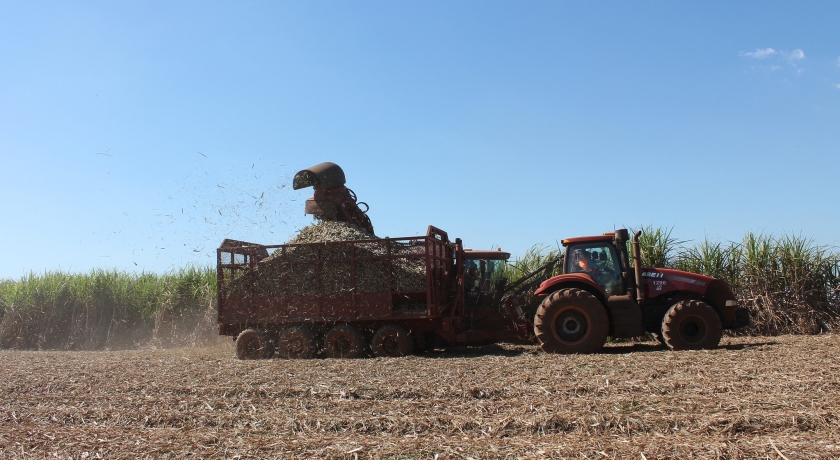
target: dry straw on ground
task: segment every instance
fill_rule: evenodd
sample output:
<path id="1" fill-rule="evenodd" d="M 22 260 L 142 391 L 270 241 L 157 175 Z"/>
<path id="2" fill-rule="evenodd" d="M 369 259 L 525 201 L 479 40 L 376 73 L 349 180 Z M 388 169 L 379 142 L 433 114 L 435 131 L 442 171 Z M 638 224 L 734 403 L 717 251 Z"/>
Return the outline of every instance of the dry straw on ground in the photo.
<path id="1" fill-rule="evenodd" d="M 230 344 L 218 348 L 108 352 L 1 352 L 3 400 L 0 447 L 3 457 L 114 458 L 348 458 L 651 458 L 840 458 L 840 343 L 835 335 L 727 338 L 720 350 L 671 353 L 650 343 L 610 345 L 599 355 L 561 356 L 542 353 L 535 347 L 509 346 L 439 351 L 400 359 L 236 361 Z"/>

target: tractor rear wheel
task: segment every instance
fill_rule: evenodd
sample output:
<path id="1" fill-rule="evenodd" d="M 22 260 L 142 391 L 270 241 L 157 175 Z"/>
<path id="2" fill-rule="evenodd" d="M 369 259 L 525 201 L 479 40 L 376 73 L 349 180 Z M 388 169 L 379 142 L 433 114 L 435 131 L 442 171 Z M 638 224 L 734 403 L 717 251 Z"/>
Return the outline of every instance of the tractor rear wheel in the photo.
<path id="1" fill-rule="evenodd" d="M 290 359 L 309 359 L 314 357 L 317 351 L 314 336 L 310 330 L 300 326 L 293 326 L 285 329 L 280 332 L 277 345 L 277 352 L 281 358 Z"/>
<path id="2" fill-rule="evenodd" d="M 395 324 L 389 324 L 381 327 L 375 332 L 371 340 L 371 349 L 374 355 L 378 357 L 399 357 L 409 355 L 413 353 L 414 345 L 414 341 L 406 328 Z"/>
<path id="3" fill-rule="evenodd" d="M 662 337 L 666 345 L 673 350 L 713 349 L 717 346 L 722 336 L 722 323 L 716 311 L 706 303 L 695 300 L 686 300 L 674 304 L 665 315 L 662 325 Z"/>
<path id="4" fill-rule="evenodd" d="M 558 291 L 552 294 L 543 301 L 537 311 L 534 322 L 534 330 L 543 350 L 547 352 L 564 354 L 581 353 L 593 353 L 601 349 L 606 340 L 609 329 L 609 320 L 605 308 L 597 298 L 587 291 L 572 288 Z"/>
<path id="5" fill-rule="evenodd" d="M 365 341 L 360 331 L 354 326 L 347 324 L 338 324 L 327 332 L 324 338 L 324 345 L 323 347 L 325 356 L 329 358 L 360 358 L 364 353 Z"/>
<path id="6" fill-rule="evenodd" d="M 266 359 L 272 357 L 274 353 L 274 344 L 269 340 L 265 334 L 252 327 L 241 332 L 236 339 L 236 354 L 238 359 L 243 360 Z"/>

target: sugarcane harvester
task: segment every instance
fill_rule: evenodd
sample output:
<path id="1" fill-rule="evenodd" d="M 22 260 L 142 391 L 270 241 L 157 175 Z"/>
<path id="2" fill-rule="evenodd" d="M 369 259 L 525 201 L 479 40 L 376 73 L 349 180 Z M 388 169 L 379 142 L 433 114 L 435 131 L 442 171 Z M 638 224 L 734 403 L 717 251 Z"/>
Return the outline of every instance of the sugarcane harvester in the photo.
<path id="1" fill-rule="evenodd" d="M 314 195 L 306 200 L 305 207 L 305 214 L 312 215 L 320 220 L 348 222 L 374 235 L 371 219 L 366 214 L 369 209 L 368 203 L 358 202 L 356 194 L 350 189 L 345 186 L 346 181 L 344 172 L 340 166 L 331 162 L 324 162 L 298 172 L 293 178 L 293 189 L 297 190 L 311 186 L 314 190 Z M 359 205 L 365 205 L 365 211 L 361 209 Z"/>
<path id="2" fill-rule="evenodd" d="M 528 274 L 511 280 L 507 251 L 466 249 L 459 237 L 452 242 L 445 231 L 430 225 L 424 237 L 375 238 L 372 224 L 353 192 L 345 187 L 344 171 L 335 163 L 322 163 L 296 173 L 292 188 L 314 187 L 315 194 L 306 201 L 305 212 L 321 220 L 347 222 L 369 232 L 371 239 L 330 241 L 303 244 L 263 245 L 226 239 L 217 252 L 219 334 L 234 337 L 239 359 L 267 358 L 276 355 L 286 358 L 352 358 L 371 354 L 381 357 L 394 357 L 441 345 L 474 345 L 500 342 L 537 344 L 550 353 L 596 353 L 609 338 L 630 338 L 652 333 L 673 350 L 716 348 L 724 329 L 738 329 L 750 324 L 750 313 L 742 307 L 725 281 L 684 271 L 642 267 L 638 232 L 631 239 L 627 229 L 561 240 L 565 252 Z"/>

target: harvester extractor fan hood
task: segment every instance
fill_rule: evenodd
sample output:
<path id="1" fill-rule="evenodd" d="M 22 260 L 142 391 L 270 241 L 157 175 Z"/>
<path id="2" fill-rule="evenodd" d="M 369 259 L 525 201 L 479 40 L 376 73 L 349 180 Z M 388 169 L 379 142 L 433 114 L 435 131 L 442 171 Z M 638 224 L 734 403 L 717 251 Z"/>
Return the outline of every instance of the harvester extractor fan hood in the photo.
<path id="1" fill-rule="evenodd" d="M 308 187 L 330 188 L 342 186 L 346 183 L 345 175 L 341 167 L 334 163 L 330 162 L 324 162 L 298 172 L 294 177 L 293 182 L 293 189 L 296 190 Z"/>
<path id="2" fill-rule="evenodd" d="M 348 222 L 364 230 L 373 235 L 373 227 L 369 218 L 366 214 L 368 207 L 366 203 L 358 201 L 354 192 L 344 186 L 346 182 L 344 171 L 337 164 L 330 162 L 324 162 L 298 172 L 293 179 L 293 189 L 296 190 L 308 187 L 314 187 L 314 195 L 305 202 L 305 213 L 326 221 L 339 221 Z M 365 205 L 365 212 L 360 209 L 359 204 Z"/>

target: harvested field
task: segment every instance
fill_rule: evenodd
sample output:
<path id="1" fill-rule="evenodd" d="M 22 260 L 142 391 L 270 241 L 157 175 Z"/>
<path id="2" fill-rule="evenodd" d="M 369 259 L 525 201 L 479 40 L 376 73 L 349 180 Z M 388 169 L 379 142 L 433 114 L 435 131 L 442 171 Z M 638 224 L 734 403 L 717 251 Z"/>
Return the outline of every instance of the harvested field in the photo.
<path id="1" fill-rule="evenodd" d="M 745 337 L 725 338 L 720 350 L 672 353 L 650 343 L 609 345 L 602 354 L 575 356 L 547 355 L 530 346 L 493 346 L 445 351 L 398 359 L 237 361 L 230 342 L 211 348 L 102 352 L 60 352 L 0 351 L 2 410 L 0 449 L 3 457 L 118 458 L 154 457 L 245 458 L 559 458 L 840 458 L 840 346 L 836 335 Z"/>

